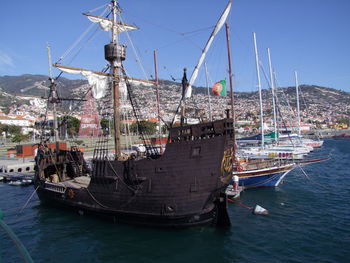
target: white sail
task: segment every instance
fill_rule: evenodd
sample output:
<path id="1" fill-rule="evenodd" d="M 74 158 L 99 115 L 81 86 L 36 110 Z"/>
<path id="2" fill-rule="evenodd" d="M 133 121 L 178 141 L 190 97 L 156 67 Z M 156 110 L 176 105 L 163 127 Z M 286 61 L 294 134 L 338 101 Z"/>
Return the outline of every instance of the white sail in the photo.
<path id="1" fill-rule="evenodd" d="M 55 64 L 53 65 L 65 73 L 74 74 L 80 74 L 87 79 L 89 84 L 92 88 L 92 94 L 95 99 L 99 99 L 105 96 L 107 90 L 110 84 L 111 78 L 110 74 L 106 73 L 100 72 L 84 69 Z M 146 86 L 153 86 L 154 82 L 152 81 L 140 79 L 135 78 L 127 77 L 128 82 L 136 87 L 141 85 Z M 119 84 L 119 90 L 121 99 L 125 99 L 127 96 L 127 86 L 123 77 Z"/>
<path id="2" fill-rule="evenodd" d="M 218 21 L 209 39 L 206 44 L 205 48 L 204 48 L 197 64 L 192 74 L 187 87 L 186 86 L 185 94 L 185 98 L 187 98 L 191 97 L 192 93 L 192 86 L 196 79 L 198 75 L 199 70 L 212 43 L 216 34 L 217 34 L 224 24 L 229 14 L 231 8 L 232 0 L 230 0 L 224 11 Z"/>
<path id="3" fill-rule="evenodd" d="M 110 31 L 111 30 L 113 25 L 113 21 L 107 18 L 97 16 L 89 14 L 83 14 L 86 15 L 89 20 L 94 23 L 99 23 L 100 26 L 102 30 L 106 31 Z M 138 29 L 138 27 L 131 25 L 126 24 L 119 22 L 116 25 L 116 29 L 118 33 L 126 32 L 127 31 L 134 30 Z"/>
<path id="4" fill-rule="evenodd" d="M 85 77 L 88 81 L 88 82 L 92 89 L 92 94 L 95 99 L 99 99 L 105 96 L 107 88 L 109 87 L 110 78 L 108 75 L 104 75 L 98 74 L 95 72 L 88 70 L 67 67 L 59 65 L 54 65 L 62 71 L 71 74 L 80 74 Z"/>

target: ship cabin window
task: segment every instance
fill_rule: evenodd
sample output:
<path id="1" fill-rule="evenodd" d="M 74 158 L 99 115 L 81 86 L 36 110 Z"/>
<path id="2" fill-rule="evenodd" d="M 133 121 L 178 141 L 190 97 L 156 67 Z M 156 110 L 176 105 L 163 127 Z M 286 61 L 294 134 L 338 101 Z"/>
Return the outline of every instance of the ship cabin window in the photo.
<path id="1" fill-rule="evenodd" d="M 200 157 L 201 149 L 201 147 L 199 146 L 195 147 L 194 146 L 191 150 L 191 156 L 192 158 L 199 157 Z"/>

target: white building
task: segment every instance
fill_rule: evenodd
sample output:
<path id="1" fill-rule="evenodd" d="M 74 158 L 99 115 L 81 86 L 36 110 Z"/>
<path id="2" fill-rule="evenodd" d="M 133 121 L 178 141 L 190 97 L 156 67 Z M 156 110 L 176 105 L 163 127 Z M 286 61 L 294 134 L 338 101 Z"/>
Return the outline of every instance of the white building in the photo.
<path id="1" fill-rule="evenodd" d="M 33 128 L 32 127 L 36 119 L 28 115 L 24 116 L 13 116 L 9 115 L 11 116 L 0 116 L 0 124 L 9 125 L 13 125 L 17 126 L 22 127 L 22 132 L 25 134 L 29 133 L 28 132 L 33 130 Z"/>

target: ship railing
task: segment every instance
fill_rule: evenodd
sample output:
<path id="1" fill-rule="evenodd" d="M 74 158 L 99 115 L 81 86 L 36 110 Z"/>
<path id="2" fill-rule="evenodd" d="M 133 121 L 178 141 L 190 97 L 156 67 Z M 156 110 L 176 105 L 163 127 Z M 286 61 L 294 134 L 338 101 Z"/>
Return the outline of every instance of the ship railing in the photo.
<path id="1" fill-rule="evenodd" d="M 192 125 L 170 128 L 169 135 L 171 142 L 179 141 L 183 141 L 196 140 L 205 139 L 217 136 L 230 135 L 234 133 L 233 121 L 229 119 L 226 119 L 207 123 L 203 123 Z"/>
<path id="2" fill-rule="evenodd" d="M 44 188 L 51 191 L 64 194 L 66 190 L 66 187 L 65 187 L 61 185 L 55 184 L 56 183 L 45 182 L 45 184 Z"/>

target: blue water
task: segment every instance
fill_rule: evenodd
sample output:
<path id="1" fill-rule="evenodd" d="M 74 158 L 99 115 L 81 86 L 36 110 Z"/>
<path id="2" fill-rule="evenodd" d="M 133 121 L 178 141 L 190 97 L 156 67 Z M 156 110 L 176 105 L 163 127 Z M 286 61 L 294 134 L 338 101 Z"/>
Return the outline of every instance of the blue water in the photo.
<path id="1" fill-rule="evenodd" d="M 249 206 L 259 205 L 269 210 L 270 214 L 266 216 L 253 215 L 249 210 L 235 204 L 229 204 L 229 213 L 233 226 L 226 230 L 207 227 L 180 230 L 147 228 L 124 225 L 118 225 L 90 217 L 82 216 L 72 212 L 41 206 L 36 195 L 22 212 L 18 213 L 33 191 L 33 187 L 16 187 L 0 183 L 0 207 L 5 211 L 5 221 L 24 243 L 35 262 L 202 262 L 350 262 L 350 139 L 345 139 L 325 141 L 323 148 L 312 153 L 315 158 L 319 156 L 332 156 L 331 161 L 309 165 L 304 168 L 308 178 L 304 175 L 298 169 L 288 174 L 283 184 L 278 189 L 256 189 L 243 192 L 239 201 Z M 23 262 L 13 245 L 0 229 L 0 262 Z"/>

